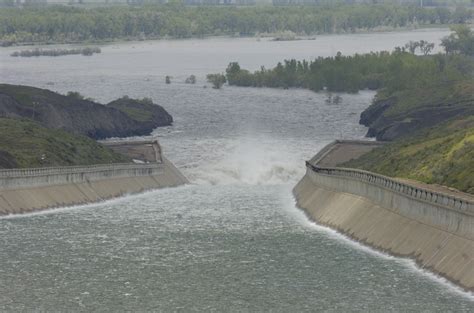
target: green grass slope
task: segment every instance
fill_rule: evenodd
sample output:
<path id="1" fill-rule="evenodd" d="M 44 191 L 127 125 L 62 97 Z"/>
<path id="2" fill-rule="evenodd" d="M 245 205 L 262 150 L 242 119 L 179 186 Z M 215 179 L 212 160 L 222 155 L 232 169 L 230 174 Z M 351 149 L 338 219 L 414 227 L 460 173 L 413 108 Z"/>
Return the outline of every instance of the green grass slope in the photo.
<path id="1" fill-rule="evenodd" d="M 416 135 L 403 138 L 376 149 L 355 160 L 339 165 L 346 167 L 353 167 L 371 171 L 393 177 L 413 179 L 432 184 L 439 184 L 455 188 L 462 191 L 474 194 L 474 115 L 458 118 L 426 130 Z"/>
<path id="2" fill-rule="evenodd" d="M 369 127 L 368 135 L 376 137 L 378 140 L 389 141 L 400 139 L 406 136 L 410 137 L 422 131 L 427 128 L 433 127 L 450 120 L 461 118 L 467 116 L 474 115 L 474 80 L 470 79 L 443 83 L 437 83 L 419 88 L 408 88 L 386 95 L 383 90 L 378 92 L 376 99 L 372 105 L 361 114 L 361 123 Z"/>
<path id="3" fill-rule="evenodd" d="M 130 162 L 128 158 L 115 152 L 91 139 L 84 136 L 74 135 L 64 131 L 45 128 L 38 124 L 30 121 L 14 119 L 0 118 L 0 168 L 15 168 L 75 165 L 105 164 L 110 163 Z"/>

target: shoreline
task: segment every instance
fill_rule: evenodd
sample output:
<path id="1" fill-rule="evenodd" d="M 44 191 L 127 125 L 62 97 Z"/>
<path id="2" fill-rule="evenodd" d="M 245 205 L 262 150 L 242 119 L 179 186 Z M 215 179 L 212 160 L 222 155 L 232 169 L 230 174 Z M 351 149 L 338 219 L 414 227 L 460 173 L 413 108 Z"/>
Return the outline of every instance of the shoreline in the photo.
<path id="1" fill-rule="evenodd" d="M 403 27 L 397 28 L 391 27 L 379 29 L 367 30 L 357 30 L 353 32 L 318 33 L 309 35 L 296 35 L 298 39 L 294 40 L 273 40 L 278 37 L 278 33 L 258 33 L 253 35 L 243 36 L 236 36 L 232 34 L 216 35 L 194 36 L 181 38 L 179 37 L 153 37 L 142 39 L 138 37 L 126 38 L 121 38 L 98 40 L 72 41 L 51 41 L 29 42 L 24 42 L 7 45 L 0 45 L 0 49 L 4 48 L 23 47 L 54 46 L 66 45 L 69 46 L 78 46 L 91 45 L 96 46 L 100 45 L 104 46 L 117 44 L 150 42 L 157 41 L 177 41 L 200 40 L 225 39 L 256 39 L 254 40 L 265 39 L 270 41 L 281 42 L 294 41 L 317 40 L 318 37 L 325 36 L 335 36 L 369 34 L 378 34 L 398 32 L 405 32 L 425 30 L 449 30 L 450 25 L 446 24 L 442 24 L 438 25 L 424 25 Z"/>
<path id="2" fill-rule="evenodd" d="M 311 221 L 332 229 L 356 242 L 387 254 L 413 260 L 420 269 L 426 270 L 449 281 L 470 294 L 474 292 L 474 269 L 471 265 L 474 261 L 474 216 L 472 199 L 457 199 L 451 195 L 444 195 L 439 191 L 428 194 L 425 190 L 388 178 L 384 180 L 382 176 L 368 172 L 351 169 L 317 167 L 318 163 L 331 155 L 331 143 L 321 150 L 308 164 L 306 174 L 295 187 L 293 191 L 297 207 L 303 211 Z M 355 177 L 344 176 L 344 171 L 354 171 Z M 333 169 L 342 173 L 340 174 L 327 172 Z M 369 175 L 366 180 L 363 175 Z"/>
<path id="3" fill-rule="evenodd" d="M 157 163 L 109 165 L 85 167 L 69 167 L 16 170 L 11 171 L 7 170 L 1 172 L 0 183 L 0 216 L 6 216 L 19 215 L 57 208 L 98 203 L 126 195 L 137 194 L 146 191 L 189 184 L 189 182 L 170 161 L 163 157 L 162 162 Z"/>
<path id="4" fill-rule="evenodd" d="M 314 227 L 321 228 L 328 232 L 330 236 L 339 237 L 335 239 L 344 241 L 348 244 L 352 245 L 356 248 L 372 254 L 378 257 L 388 259 L 396 259 L 407 262 L 420 274 L 430 276 L 431 279 L 446 285 L 446 287 L 451 288 L 455 292 L 459 293 L 473 301 L 474 301 L 474 290 L 464 288 L 456 282 L 451 280 L 447 277 L 425 267 L 412 256 L 401 255 L 397 255 L 387 250 L 377 248 L 365 241 L 361 241 L 345 232 L 326 224 L 321 223 L 316 220 L 304 209 L 295 204 L 296 209 L 300 210 L 311 224 Z"/>
<path id="5" fill-rule="evenodd" d="M 458 293 L 474 301 L 474 291 L 467 290 L 461 286 L 448 279 L 447 278 L 425 268 L 418 263 L 415 258 L 406 256 L 395 255 L 383 250 L 378 249 L 371 245 L 353 238 L 344 232 L 324 224 L 320 223 L 312 218 L 306 210 L 298 206 L 296 202 L 296 198 L 293 196 L 295 200 L 295 208 L 303 215 L 310 227 L 316 228 L 317 230 L 326 232 L 328 236 L 334 237 L 335 240 L 340 240 L 346 244 L 354 247 L 354 248 L 387 260 L 394 260 L 406 263 L 406 267 L 410 267 L 420 275 L 426 275 L 432 280 L 440 284 L 443 284 L 453 292 Z"/>

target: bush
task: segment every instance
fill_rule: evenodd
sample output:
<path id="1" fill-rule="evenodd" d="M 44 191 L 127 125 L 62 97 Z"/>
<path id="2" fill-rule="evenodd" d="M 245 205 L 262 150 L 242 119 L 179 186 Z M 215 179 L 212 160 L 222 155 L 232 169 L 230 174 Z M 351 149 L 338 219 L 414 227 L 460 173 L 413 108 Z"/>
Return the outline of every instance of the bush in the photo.
<path id="1" fill-rule="evenodd" d="M 223 86 L 222 85 L 226 83 L 226 76 L 222 74 L 208 74 L 207 77 L 207 81 L 213 84 L 213 88 L 215 89 L 219 89 Z"/>

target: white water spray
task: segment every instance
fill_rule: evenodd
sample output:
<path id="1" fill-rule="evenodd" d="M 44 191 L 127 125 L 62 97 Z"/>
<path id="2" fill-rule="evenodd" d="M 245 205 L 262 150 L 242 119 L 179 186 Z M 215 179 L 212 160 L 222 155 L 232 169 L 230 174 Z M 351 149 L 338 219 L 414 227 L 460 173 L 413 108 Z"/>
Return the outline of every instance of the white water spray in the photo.
<path id="1" fill-rule="evenodd" d="M 281 145 L 282 141 L 274 140 L 267 138 L 242 138 L 227 146 L 225 154 L 216 160 L 211 160 L 192 170 L 189 176 L 194 183 L 201 184 L 223 185 L 232 184 L 265 185 L 276 185 L 291 182 L 295 182 L 304 175 L 304 156 L 290 152 L 300 151 L 291 147 Z"/>

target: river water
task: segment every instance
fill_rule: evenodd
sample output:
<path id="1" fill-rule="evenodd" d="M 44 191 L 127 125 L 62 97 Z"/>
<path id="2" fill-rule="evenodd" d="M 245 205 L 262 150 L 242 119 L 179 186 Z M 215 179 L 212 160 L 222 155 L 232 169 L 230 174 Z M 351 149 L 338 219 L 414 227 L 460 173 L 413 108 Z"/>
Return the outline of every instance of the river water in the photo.
<path id="1" fill-rule="evenodd" d="M 226 87 L 219 91 L 206 86 L 204 74 L 222 71 L 229 61 L 239 61 L 245 68 L 256 69 L 263 65 L 268 67 L 285 58 L 308 58 L 342 51 L 346 54 L 391 48 L 411 40 L 437 41 L 447 33 L 446 29 L 423 31 L 335 36 L 322 36 L 310 41 L 279 42 L 251 39 L 218 39 L 119 43 L 102 47 L 102 54 L 90 57 L 68 56 L 57 58 L 13 58 L 8 56 L 14 48 L 0 50 L 1 82 L 39 86 L 64 93 L 73 89 L 104 103 L 125 94 L 135 97 L 149 97 L 166 108 L 175 118 L 174 126 L 155 130 L 167 155 L 191 181 L 192 185 L 149 192 L 97 204 L 0 219 L 0 311 L 122 311 L 139 309 L 145 311 L 273 311 L 277 312 L 322 311 L 387 311 L 466 312 L 474 310 L 474 297 L 415 267 L 411 261 L 387 256 L 361 246 L 328 229 L 311 223 L 296 206 L 290 190 L 304 174 L 304 162 L 330 141 L 339 138 L 362 138 L 367 130 L 358 124 L 359 113 L 369 105 L 374 93 L 365 91 L 355 95 L 341 94 L 342 102 L 338 105 L 327 103 L 328 94 L 299 90 L 281 90 Z M 199 79 L 196 85 L 184 85 L 184 79 L 193 73 Z M 171 85 L 164 84 L 165 74 L 173 77 Z"/>

